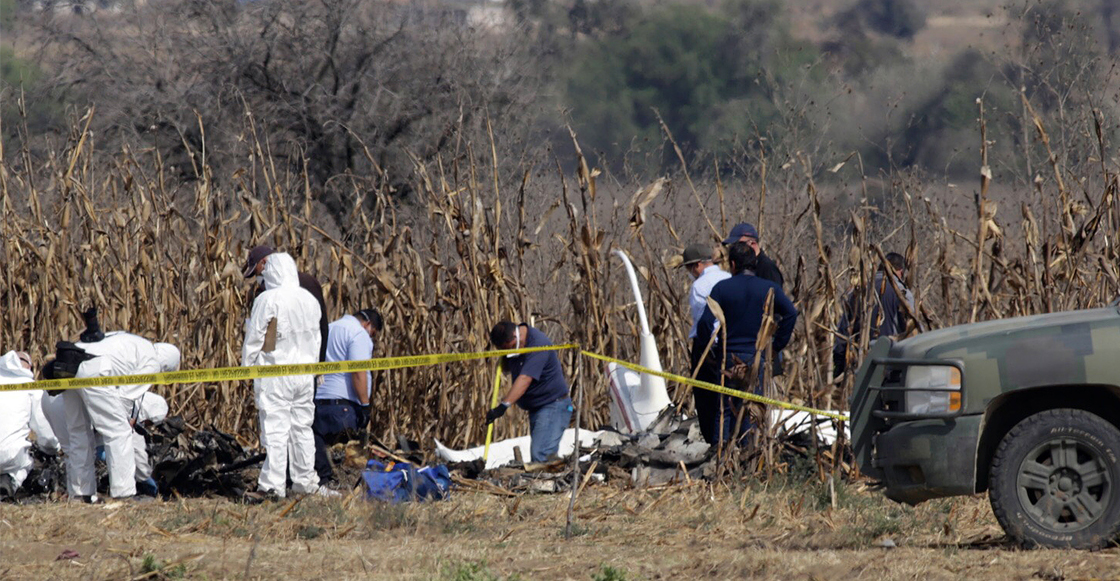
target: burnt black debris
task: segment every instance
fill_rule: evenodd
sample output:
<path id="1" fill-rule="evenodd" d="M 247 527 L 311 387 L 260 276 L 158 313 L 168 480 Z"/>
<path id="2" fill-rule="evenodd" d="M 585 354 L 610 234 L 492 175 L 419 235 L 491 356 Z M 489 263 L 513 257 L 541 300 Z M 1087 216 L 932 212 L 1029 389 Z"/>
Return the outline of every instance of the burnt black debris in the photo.
<path id="1" fill-rule="evenodd" d="M 0 500 L 18 502 L 24 504 L 32 504 L 45 501 L 52 498 L 56 498 L 66 491 L 66 478 L 65 463 L 60 455 L 45 452 L 34 446 L 29 450 L 34 464 L 19 490 L 12 495 L 0 494 Z"/>
<path id="2" fill-rule="evenodd" d="M 212 427 L 188 434 L 180 417 L 171 417 L 148 428 L 149 457 L 153 463 L 153 475 L 163 496 L 175 494 L 182 496 L 222 496 L 235 499 L 241 499 L 247 490 L 253 489 L 259 469 L 257 465 L 265 459 L 264 453 L 245 450 L 233 436 Z"/>

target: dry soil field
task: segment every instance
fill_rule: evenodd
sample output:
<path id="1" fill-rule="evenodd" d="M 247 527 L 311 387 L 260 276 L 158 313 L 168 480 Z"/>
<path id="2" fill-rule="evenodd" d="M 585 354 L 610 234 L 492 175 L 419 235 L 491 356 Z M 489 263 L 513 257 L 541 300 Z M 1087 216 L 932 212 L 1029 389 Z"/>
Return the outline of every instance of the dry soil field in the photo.
<path id="1" fill-rule="evenodd" d="M 1094 552 L 1017 549 L 1005 541 L 983 497 L 929 502 L 915 509 L 897 505 L 860 486 L 842 486 L 836 492 L 836 509 L 826 485 L 758 484 L 742 488 L 696 483 L 686 486 L 648 490 L 622 490 L 603 485 L 589 487 L 579 499 L 577 525 L 570 540 L 563 539 L 566 495 L 502 497 L 476 492 L 458 492 L 446 503 L 406 506 L 368 503 L 354 497 L 338 500 L 312 498 L 253 506 L 236 505 L 225 500 L 194 499 L 146 504 L 0 506 L 0 579 L 455 579 L 689 579 L 693 578 L 832 579 L 1095 579 L 1120 577 L 1120 548 Z M 66 550 L 78 553 L 74 558 L 59 558 Z"/>

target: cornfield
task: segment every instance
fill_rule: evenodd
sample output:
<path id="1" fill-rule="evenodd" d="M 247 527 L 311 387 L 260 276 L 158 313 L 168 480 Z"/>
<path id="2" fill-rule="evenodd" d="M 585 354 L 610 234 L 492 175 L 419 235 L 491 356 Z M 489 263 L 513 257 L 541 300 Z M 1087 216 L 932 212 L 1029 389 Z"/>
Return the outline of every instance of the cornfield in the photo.
<path id="1" fill-rule="evenodd" d="M 305 175 L 276 170 L 271 145 L 257 140 L 248 114 L 244 138 L 250 144 L 237 172 L 220 181 L 212 175 L 205 155 L 193 159 L 184 182 L 151 151 L 100 152 L 88 126 L 91 110 L 57 149 L 44 155 L 0 150 L 0 205 L 3 211 L 0 349 L 27 349 L 40 363 L 60 340 L 73 340 L 82 329 L 80 310 L 96 303 L 105 329 L 122 329 L 181 346 L 184 369 L 238 365 L 251 287 L 240 275 L 249 248 L 265 242 L 292 254 L 299 266 L 322 281 L 332 319 L 366 306 L 380 309 L 386 324 L 376 356 L 486 350 L 489 327 L 501 319 L 529 321 L 553 339 L 636 362 L 637 318 L 627 281 L 611 251 L 626 250 L 636 265 L 665 370 L 687 372 L 688 278 L 671 260 L 688 243 L 717 242 L 739 220 L 757 224 L 764 248 L 786 271 L 786 289 L 802 313 L 775 396 L 823 408 L 844 409 L 852 378 L 832 376 L 831 352 L 845 292 L 870 280 L 887 250 L 907 256 L 906 284 L 917 297 L 910 332 L 979 320 L 1102 305 L 1118 293 L 1116 241 L 1120 228 L 1116 173 L 1099 113 L 1092 114 L 1099 159 L 1067 164 L 1052 148 L 1044 123 L 1033 115 L 1034 142 L 1045 150 L 1049 167 L 1034 180 L 1035 190 L 1008 195 L 1018 206 L 997 215 L 986 145 L 977 164 L 978 181 L 973 198 L 909 174 L 868 179 L 851 156 L 757 155 L 731 174 L 693 180 L 683 158 L 680 172 L 644 181 L 603 174 L 582 154 L 576 134 L 571 134 L 575 159 L 499 160 L 494 142 L 467 144 L 454 159 L 413 157 L 418 181 L 404 200 L 376 177 L 340 176 L 334 183 L 351 203 L 349 214 L 337 220 L 325 216 Z M 380 438 L 438 439 L 452 446 L 476 445 L 482 441 L 493 360 L 376 373 L 372 420 Z M 215 426 L 251 440 L 257 428 L 250 384 L 245 381 L 156 387 L 192 427 Z M 608 424 L 606 378 L 597 365 L 569 353 L 562 356 L 571 381 L 577 364 L 585 365 L 583 426 Z M 512 414 L 497 427 L 498 438 L 526 433 L 525 414 Z M 669 386 L 674 400 L 691 405 L 681 386 Z M 890 202 L 872 203 L 871 189 Z M 982 110 L 979 141 L 985 145 Z M 840 178 L 855 175 L 854 186 Z"/>

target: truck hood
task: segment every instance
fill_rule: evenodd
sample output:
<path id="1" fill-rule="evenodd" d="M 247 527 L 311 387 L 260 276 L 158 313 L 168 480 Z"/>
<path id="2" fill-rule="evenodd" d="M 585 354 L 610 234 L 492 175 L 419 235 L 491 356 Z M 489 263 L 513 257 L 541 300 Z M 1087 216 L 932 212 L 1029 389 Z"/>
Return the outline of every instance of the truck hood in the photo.
<path id="1" fill-rule="evenodd" d="M 1006 336 L 1032 334 L 1036 331 L 1052 330 L 1057 327 L 1092 324 L 1120 317 L 1120 311 L 1116 306 L 1095 309 L 1079 310 L 1012 318 L 955 326 L 928 332 L 895 343 L 892 352 L 893 356 L 920 358 L 977 345 L 999 342 L 999 335 Z"/>

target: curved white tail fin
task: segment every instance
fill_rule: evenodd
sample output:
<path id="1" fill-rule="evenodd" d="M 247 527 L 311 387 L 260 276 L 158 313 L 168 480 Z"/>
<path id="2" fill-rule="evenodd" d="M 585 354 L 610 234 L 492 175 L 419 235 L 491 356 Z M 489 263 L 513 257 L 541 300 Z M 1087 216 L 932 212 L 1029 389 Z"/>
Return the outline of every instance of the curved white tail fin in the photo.
<path id="1" fill-rule="evenodd" d="M 625 433 L 642 432 L 657 419 L 663 410 L 671 403 L 664 379 L 647 374 L 640 374 L 636 386 L 634 380 L 638 374 L 621 369 L 611 369 L 616 366 L 610 365 L 608 369 L 611 383 L 612 411 L 617 408 L 618 414 L 611 413 L 617 430 Z M 626 253 L 616 249 L 613 253 L 621 259 L 626 269 L 631 285 L 639 315 L 640 330 L 640 365 L 658 371 L 662 370 L 655 340 L 650 330 L 645 308 L 635 271 Z"/>

